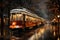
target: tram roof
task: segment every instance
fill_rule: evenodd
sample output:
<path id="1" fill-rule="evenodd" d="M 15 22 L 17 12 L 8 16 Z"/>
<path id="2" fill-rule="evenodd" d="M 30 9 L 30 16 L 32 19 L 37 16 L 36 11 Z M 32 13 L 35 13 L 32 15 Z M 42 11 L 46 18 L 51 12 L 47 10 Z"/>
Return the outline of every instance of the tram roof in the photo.
<path id="1" fill-rule="evenodd" d="M 38 18 L 42 20 L 44 20 L 44 19 L 35 14 L 28 10 L 24 8 L 20 9 L 14 9 L 10 10 L 10 13 L 19 13 L 29 15 L 33 17 Z M 21 13 L 21 12 L 25 12 L 26 13 Z"/>
<path id="2" fill-rule="evenodd" d="M 20 9 L 14 9 L 10 10 L 10 13 L 20 13 L 22 11 L 28 11 L 24 8 Z"/>

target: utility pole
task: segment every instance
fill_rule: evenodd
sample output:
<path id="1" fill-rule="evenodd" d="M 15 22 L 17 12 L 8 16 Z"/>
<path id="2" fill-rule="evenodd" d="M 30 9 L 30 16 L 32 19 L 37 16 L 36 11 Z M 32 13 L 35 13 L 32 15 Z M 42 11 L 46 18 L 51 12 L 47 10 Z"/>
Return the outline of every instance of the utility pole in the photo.
<path id="1" fill-rule="evenodd" d="M 4 25 L 3 18 L 3 6 L 1 9 L 1 14 L 0 12 L 1 16 L 1 37 L 3 40 L 3 29 Z"/>

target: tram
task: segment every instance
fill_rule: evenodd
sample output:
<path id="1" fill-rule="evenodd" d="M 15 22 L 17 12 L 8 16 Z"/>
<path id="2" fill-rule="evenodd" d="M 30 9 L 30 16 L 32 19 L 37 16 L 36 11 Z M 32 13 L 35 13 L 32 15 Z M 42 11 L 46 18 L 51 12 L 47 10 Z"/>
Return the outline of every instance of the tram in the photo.
<path id="1" fill-rule="evenodd" d="M 31 29 L 35 27 L 36 25 L 36 27 L 41 24 L 42 21 L 40 17 L 28 10 L 24 8 L 20 9 L 14 9 L 10 10 L 10 24 L 9 28 L 13 29 L 18 28 L 23 28 L 21 29 L 26 28 L 27 28 Z"/>

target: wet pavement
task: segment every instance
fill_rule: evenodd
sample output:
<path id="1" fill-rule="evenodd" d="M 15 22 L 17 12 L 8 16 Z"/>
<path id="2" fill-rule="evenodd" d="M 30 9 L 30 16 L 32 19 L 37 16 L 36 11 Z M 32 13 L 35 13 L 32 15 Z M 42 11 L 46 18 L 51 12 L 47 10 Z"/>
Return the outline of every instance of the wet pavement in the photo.
<path id="1" fill-rule="evenodd" d="M 46 24 L 41 27 L 36 28 L 38 29 L 30 30 L 26 31 L 22 33 L 18 36 L 11 35 L 9 38 L 5 38 L 4 40 L 57 40 L 57 38 L 56 36 L 55 38 L 56 34 L 54 34 L 54 32 L 56 28 L 56 27 L 50 24 Z M 17 35 L 17 34 L 16 33 L 16 35 Z M 21 37 L 21 35 L 22 35 L 22 36 Z M 7 35 L 7 37 L 8 37 L 8 36 Z M 59 40 L 60 40 L 60 39 L 59 38 Z"/>

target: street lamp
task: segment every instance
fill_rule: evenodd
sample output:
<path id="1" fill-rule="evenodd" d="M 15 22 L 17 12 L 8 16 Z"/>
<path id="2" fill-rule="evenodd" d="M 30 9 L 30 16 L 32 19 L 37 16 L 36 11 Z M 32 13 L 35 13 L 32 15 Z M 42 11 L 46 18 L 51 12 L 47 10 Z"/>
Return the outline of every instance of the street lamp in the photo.
<path id="1" fill-rule="evenodd" d="M 59 40 L 59 21 L 60 15 L 57 15 L 58 19 L 58 36 L 57 40 Z"/>
<path id="2" fill-rule="evenodd" d="M 60 15 L 57 16 L 59 19 Z"/>

